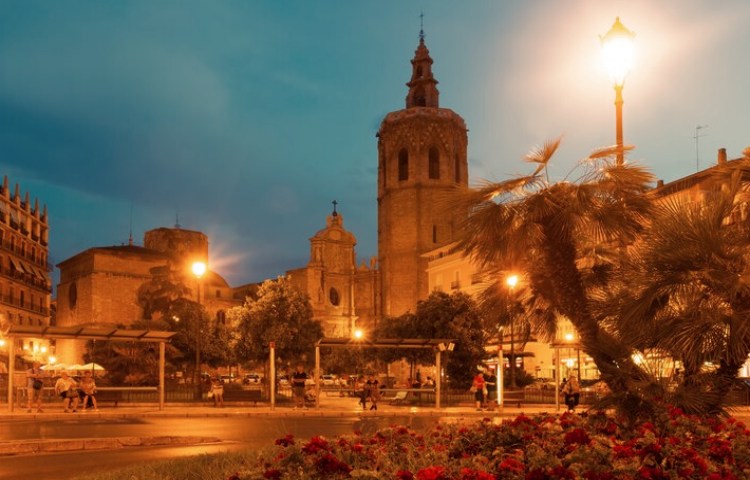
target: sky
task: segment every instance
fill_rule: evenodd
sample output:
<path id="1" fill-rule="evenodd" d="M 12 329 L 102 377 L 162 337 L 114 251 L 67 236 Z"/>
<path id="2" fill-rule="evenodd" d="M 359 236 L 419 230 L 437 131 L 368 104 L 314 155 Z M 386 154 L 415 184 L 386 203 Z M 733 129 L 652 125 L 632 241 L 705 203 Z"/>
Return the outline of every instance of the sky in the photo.
<path id="1" fill-rule="evenodd" d="M 88 248 L 127 244 L 130 233 L 139 245 L 146 230 L 176 225 L 209 235 L 211 268 L 236 285 L 272 278 L 309 262 L 309 238 L 323 227 L 336 199 L 346 228 L 357 237 L 359 263 L 377 255 L 377 130 L 386 113 L 404 108 L 413 55 L 419 39 L 420 14 L 440 93 L 440 106 L 458 112 L 468 124 L 470 182 L 500 180 L 531 171 L 523 156 L 535 146 L 562 135 L 563 142 L 549 169 L 554 179 L 563 179 L 594 149 L 614 143 L 614 91 L 601 62 L 599 36 L 607 32 L 617 16 L 636 36 L 636 60 L 624 86 L 624 142 L 636 146 L 627 159 L 644 165 L 667 183 L 715 163 L 717 149 L 726 147 L 729 158 L 737 158 L 750 143 L 750 61 L 750 1 L 640 0 L 427 1 L 397 0 L 359 1 L 333 0 L 200 1 L 0 0 L 0 173 L 49 209 L 51 262 L 58 263 Z"/>

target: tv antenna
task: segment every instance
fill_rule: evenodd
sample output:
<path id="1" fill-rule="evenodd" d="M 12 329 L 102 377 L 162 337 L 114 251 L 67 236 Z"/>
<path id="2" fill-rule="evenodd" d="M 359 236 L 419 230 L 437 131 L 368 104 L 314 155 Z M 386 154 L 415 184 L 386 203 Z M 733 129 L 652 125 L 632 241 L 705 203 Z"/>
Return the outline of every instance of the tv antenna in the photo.
<path id="1" fill-rule="evenodd" d="M 700 134 L 700 130 L 708 128 L 708 125 L 697 125 L 695 128 L 695 134 L 694 134 L 696 157 L 696 172 L 700 171 L 699 162 L 699 138 L 702 137 L 707 136 L 707 134 Z"/>

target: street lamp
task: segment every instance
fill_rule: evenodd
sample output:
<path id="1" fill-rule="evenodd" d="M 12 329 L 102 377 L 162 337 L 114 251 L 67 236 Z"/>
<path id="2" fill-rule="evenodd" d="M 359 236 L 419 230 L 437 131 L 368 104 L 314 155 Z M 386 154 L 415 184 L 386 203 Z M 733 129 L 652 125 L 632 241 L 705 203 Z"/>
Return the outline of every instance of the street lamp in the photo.
<path id="1" fill-rule="evenodd" d="M 197 261 L 192 264 L 191 269 L 193 274 L 196 278 L 197 285 L 196 294 L 196 299 L 198 306 L 198 317 L 195 326 L 195 342 L 196 346 L 195 351 L 195 367 L 193 375 L 194 381 L 194 385 L 196 385 L 196 391 L 199 399 L 201 394 L 201 384 L 200 363 L 201 351 L 200 326 L 202 314 L 201 307 L 201 280 L 207 269 L 206 264 L 203 262 Z"/>
<path id="2" fill-rule="evenodd" d="M 623 102 L 622 93 L 625 78 L 633 65 L 634 53 L 633 40 L 635 33 L 627 29 L 620 21 L 618 16 L 611 28 L 605 35 L 600 36 L 604 63 L 613 84 L 615 92 L 616 122 L 617 166 L 622 165 L 624 161 L 623 144 L 622 109 Z"/>

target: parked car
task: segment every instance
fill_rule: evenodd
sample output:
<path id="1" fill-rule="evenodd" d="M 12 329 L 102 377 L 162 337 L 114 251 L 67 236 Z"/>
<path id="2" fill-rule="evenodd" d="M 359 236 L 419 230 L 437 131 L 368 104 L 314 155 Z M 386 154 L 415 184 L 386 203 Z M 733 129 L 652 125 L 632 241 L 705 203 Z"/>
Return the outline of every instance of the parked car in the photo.
<path id="1" fill-rule="evenodd" d="M 334 386 L 338 383 L 336 378 L 332 375 L 328 374 L 323 374 L 325 375 L 321 375 L 321 385 L 326 386 Z"/>
<path id="2" fill-rule="evenodd" d="M 261 377 L 259 374 L 255 373 L 250 373 L 244 375 L 242 383 L 247 385 L 252 384 L 260 383 L 261 381 Z"/>

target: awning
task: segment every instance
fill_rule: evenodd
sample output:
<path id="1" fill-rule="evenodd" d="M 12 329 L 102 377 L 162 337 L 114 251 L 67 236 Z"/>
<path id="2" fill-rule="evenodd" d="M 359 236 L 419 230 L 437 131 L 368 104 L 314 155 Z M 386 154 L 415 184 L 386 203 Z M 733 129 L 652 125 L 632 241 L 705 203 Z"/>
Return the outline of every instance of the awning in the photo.
<path id="1" fill-rule="evenodd" d="M 168 342 L 177 332 L 153 330 L 134 330 L 118 328 L 111 328 L 80 326 L 61 327 L 57 326 L 39 326 L 11 325 L 5 335 L 11 337 L 21 336 L 38 338 L 94 340 L 129 341 L 150 342 Z"/>
<path id="2" fill-rule="evenodd" d="M 18 272 L 24 273 L 25 271 L 20 262 L 15 258 L 11 256 L 9 257 L 11 261 L 11 262 L 14 266 L 15 270 L 20 271 Z"/>

